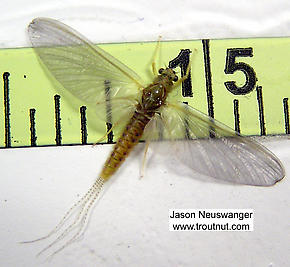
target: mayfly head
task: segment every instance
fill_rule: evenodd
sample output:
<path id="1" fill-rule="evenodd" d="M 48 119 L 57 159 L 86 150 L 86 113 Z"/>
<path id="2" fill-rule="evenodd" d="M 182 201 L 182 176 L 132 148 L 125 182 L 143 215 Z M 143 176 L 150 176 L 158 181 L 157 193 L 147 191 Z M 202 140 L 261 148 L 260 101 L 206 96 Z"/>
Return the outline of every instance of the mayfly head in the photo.
<path id="1" fill-rule="evenodd" d="M 175 71 L 171 68 L 165 68 L 167 69 L 161 68 L 160 68 L 158 72 L 159 72 L 159 75 L 163 77 L 167 77 L 171 82 L 177 82 L 178 80 L 178 76 L 177 76 Z"/>

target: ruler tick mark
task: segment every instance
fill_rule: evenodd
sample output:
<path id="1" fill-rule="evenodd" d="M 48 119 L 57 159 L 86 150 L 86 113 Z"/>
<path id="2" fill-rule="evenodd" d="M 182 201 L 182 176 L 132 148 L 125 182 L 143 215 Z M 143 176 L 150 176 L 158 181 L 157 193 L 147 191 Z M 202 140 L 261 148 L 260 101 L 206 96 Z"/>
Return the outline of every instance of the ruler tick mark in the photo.
<path id="1" fill-rule="evenodd" d="M 36 136 L 35 121 L 35 114 L 36 110 L 35 109 L 31 109 L 29 110 L 30 122 L 30 126 L 31 142 L 31 146 L 33 147 L 37 146 L 36 142 L 37 138 Z"/>
<path id="2" fill-rule="evenodd" d="M 61 125 L 60 108 L 60 97 L 59 95 L 55 95 L 54 97 L 55 107 L 55 123 L 56 135 L 55 142 L 56 140 L 56 145 L 59 146 L 61 145 L 62 136 L 61 135 Z"/>
<path id="3" fill-rule="evenodd" d="M 212 118 L 214 118 L 213 96 L 212 91 L 212 78 L 210 60 L 209 40 L 210 39 L 203 39 L 202 42 L 203 46 L 204 62 L 205 73 L 206 83 L 207 98 L 208 106 L 208 115 Z M 210 136 L 211 138 L 215 137 L 214 129 L 211 126 L 210 131 Z"/>
<path id="4" fill-rule="evenodd" d="M 83 145 L 86 144 L 87 144 L 87 127 L 86 110 L 86 106 L 82 106 L 81 108 L 80 106 L 81 122 L 81 141 Z"/>
<path id="5" fill-rule="evenodd" d="M 4 105 L 5 123 L 5 147 L 7 148 L 11 147 L 11 135 L 10 116 L 10 106 L 9 87 L 9 78 L 10 74 L 9 72 L 5 72 L 3 73 L 4 91 Z"/>
<path id="6" fill-rule="evenodd" d="M 266 131 L 264 115 L 264 108 L 262 92 L 262 86 L 257 86 L 256 89 L 257 93 L 257 97 L 259 112 L 260 129 L 260 134 L 262 135 L 266 135 Z"/>
<path id="7" fill-rule="evenodd" d="M 210 62 L 209 42 L 209 40 L 207 39 L 203 39 L 205 40 L 202 40 L 203 45 L 204 61 L 205 74 L 206 82 L 207 99 L 208 103 L 208 115 L 213 118 L 214 118 L 213 98 L 212 91 L 212 78 Z"/>
<path id="8" fill-rule="evenodd" d="M 104 83 L 105 89 L 106 101 L 106 105 L 107 121 L 108 121 L 106 124 L 107 128 L 107 132 L 111 132 L 107 135 L 107 142 L 108 144 L 112 144 L 113 142 L 113 131 L 110 131 L 112 128 L 112 110 L 110 98 L 110 88 L 111 84 L 109 80 L 105 80 Z"/>
<path id="9" fill-rule="evenodd" d="M 283 100 L 284 112 L 285 128 L 285 132 L 286 134 L 290 134 L 289 116 L 289 111 L 288 98 L 284 98 Z"/>
<path id="10" fill-rule="evenodd" d="M 236 99 L 235 98 L 233 102 L 234 104 L 234 110 L 235 126 L 235 130 L 236 132 L 240 133 L 240 121 L 239 106 L 239 101 Z"/>

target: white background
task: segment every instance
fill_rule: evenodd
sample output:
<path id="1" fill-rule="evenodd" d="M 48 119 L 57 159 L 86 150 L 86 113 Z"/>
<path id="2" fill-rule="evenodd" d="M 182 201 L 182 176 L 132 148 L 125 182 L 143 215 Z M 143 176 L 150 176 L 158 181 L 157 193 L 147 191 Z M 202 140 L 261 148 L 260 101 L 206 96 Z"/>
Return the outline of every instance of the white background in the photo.
<path id="1" fill-rule="evenodd" d="M 0 219 L 0 266 L 181 266 L 289 266 L 290 218 L 289 176 L 273 187 L 266 188 L 232 185 L 227 185 L 174 175 L 164 167 L 153 165 L 143 179 L 139 179 L 140 160 L 135 155 L 131 156 L 113 179 L 110 187 L 96 206 L 88 228 L 84 237 L 80 242 L 75 243 L 56 256 L 51 263 L 44 263 L 34 255 L 48 242 L 41 242 L 28 245 L 21 245 L 17 242 L 40 237 L 53 228 L 65 212 L 89 187 L 97 176 L 111 147 L 107 145 L 94 147 L 88 146 L 39 148 L 0 150 Z M 290 2 L 281 0 L 269 1 L 242 0 L 238 1 L 151 1 L 88 1 L 38 1 L 34 0 L 18 1 L 5 1 L 1 0 L 0 32 L 0 47 L 30 46 L 25 35 L 27 25 L 33 18 L 41 16 L 52 17 L 70 25 L 95 42 L 154 41 L 160 34 L 165 40 L 211 38 L 290 36 Z M 249 208 L 255 211 L 254 232 L 168 232 L 168 212 L 169 208 Z M 271 138 L 262 142 L 279 157 L 285 166 L 286 172 L 290 173 L 290 163 L 289 138 Z"/>

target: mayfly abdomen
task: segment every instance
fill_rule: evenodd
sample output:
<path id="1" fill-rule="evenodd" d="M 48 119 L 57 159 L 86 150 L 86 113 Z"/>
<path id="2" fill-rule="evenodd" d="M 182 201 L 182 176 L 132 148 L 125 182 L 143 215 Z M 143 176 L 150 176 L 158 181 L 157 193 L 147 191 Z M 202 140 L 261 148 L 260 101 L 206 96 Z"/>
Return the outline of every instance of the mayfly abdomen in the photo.
<path id="1" fill-rule="evenodd" d="M 115 145 L 114 148 L 106 162 L 104 166 L 100 176 L 105 180 L 107 180 L 115 173 L 122 163 L 126 158 L 134 147 L 138 142 L 142 136 L 145 127 L 150 120 L 154 114 L 145 114 L 136 110 L 134 114 L 127 125 L 124 130 L 123 133 Z"/>

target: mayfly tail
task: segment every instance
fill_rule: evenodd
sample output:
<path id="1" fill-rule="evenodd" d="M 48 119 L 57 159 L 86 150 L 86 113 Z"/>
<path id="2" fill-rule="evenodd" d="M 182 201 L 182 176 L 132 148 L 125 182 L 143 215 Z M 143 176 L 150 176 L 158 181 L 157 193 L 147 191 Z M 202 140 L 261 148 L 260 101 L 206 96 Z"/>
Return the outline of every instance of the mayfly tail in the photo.
<path id="1" fill-rule="evenodd" d="M 60 221 L 53 230 L 46 235 L 45 236 L 32 240 L 19 242 L 22 243 L 31 243 L 39 241 L 46 239 L 50 237 L 55 233 L 59 231 L 59 230 L 70 217 L 74 214 L 75 214 L 78 209 L 83 207 L 86 203 L 87 199 L 91 196 L 92 192 L 93 192 L 94 186 L 92 186 L 85 195 L 68 210 Z M 83 203 L 82 205 L 80 204 Z"/>
<path id="2" fill-rule="evenodd" d="M 105 181 L 104 179 L 100 177 L 95 182 L 88 192 L 86 194 L 76 205 L 80 205 L 80 211 L 76 215 L 73 220 L 66 228 L 62 227 L 65 221 L 73 215 L 67 213 L 61 223 L 57 231 L 60 231 L 61 228 L 64 228 L 59 236 L 52 242 L 37 254 L 38 256 L 52 247 L 70 234 L 70 232 L 77 228 L 76 233 L 62 246 L 54 252 L 51 256 L 55 255 L 63 249 L 72 242 L 79 238 L 85 228 L 88 216 L 89 213 L 102 188 Z M 75 206 L 74 204 L 73 210 Z M 72 212 L 75 213 L 75 211 Z"/>
<path id="3" fill-rule="evenodd" d="M 102 188 L 105 181 L 104 179 L 100 177 L 95 182 L 91 188 L 88 191 L 76 204 L 72 206 L 61 220 L 57 226 L 47 235 L 41 238 L 31 241 L 27 241 L 23 243 L 34 242 L 45 239 L 49 237 L 58 232 L 61 232 L 56 239 L 38 253 L 37 256 L 38 256 L 52 247 L 66 237 L 76 228 L 76 233 L 60 248 L 54 252 L 51 256 L 56 254 L 63 249 L 69 244 L 75 240 L 80 237 L 86 225 L 88 215 L 90 211 Z M 65 224 L 72 216 L 73 216 L 69 223 Z"/>
<path id="4" fill-rule="evenodd" d="M 87 208 L 83 209 L 81 218 L 79 222 L 78 223 L 74 223 L 67 227 L 63 233 L 54 241 L 49 245 L 37 254 L 38 255 L 39 255 L 45 251 L 50 248 L 56 243 L 62 239 L 75 227 L 72 226 L 78 226 L 78 228 L 75 234 L 59 248 L 52 253 L 49 257 L 51 258 L 69 245 L 77 240 L 82 236 L 86 226 L 89 213 L 100 192 L 101 188 L 101 186 L 93 195 L 92 193 L 92 197 L 88 203 Z M 77 220 L 79 220 L 80 216 L 79 215 Z M 102 186 L 104 182 L 104 180 L 103 179 Z"/>

